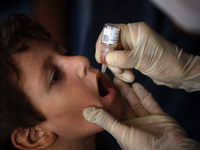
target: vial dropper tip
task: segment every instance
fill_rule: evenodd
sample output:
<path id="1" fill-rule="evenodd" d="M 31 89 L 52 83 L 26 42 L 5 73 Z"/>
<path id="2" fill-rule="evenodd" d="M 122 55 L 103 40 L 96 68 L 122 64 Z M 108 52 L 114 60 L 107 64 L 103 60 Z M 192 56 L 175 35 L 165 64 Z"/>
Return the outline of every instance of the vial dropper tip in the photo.
<path id="1" fill-rule="evenodd" d="M 104 73 L 105 73 L 107 66 L 103 64 L 102 65 L 101 72 Z"/>

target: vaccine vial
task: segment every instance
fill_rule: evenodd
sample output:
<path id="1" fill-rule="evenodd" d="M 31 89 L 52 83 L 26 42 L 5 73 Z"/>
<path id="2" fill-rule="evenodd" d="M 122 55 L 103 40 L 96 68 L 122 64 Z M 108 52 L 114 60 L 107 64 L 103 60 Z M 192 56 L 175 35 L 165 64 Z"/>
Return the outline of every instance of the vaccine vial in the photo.
<path id="1" fill-rule="evenodd" d="M 120 25 L 116 24 L 106 23 L 105 25 L 104 23 L 103 33 L 101 42 L 103 46 L 102 52 L 101 55 L 101 61 L 103 65 L 102 66 L 101 72 L 102 71 L 104 74 L 106 70 L 106 64 L 105 57 L 108 52 L 114 50 L 115 47 L 116 49 L 118 42 L 120 30 Z"/>

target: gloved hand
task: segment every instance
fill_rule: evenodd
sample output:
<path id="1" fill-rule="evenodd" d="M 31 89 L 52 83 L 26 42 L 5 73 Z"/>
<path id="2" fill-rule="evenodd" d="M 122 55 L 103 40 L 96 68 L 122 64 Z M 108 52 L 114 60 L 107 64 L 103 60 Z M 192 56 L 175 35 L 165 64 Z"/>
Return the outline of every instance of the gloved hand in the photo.
<path id="1" fill-rule="evenodd" d="M 152 78 L 155 83 L 161 85 L 165 85 L 174 88 L 182 88 L 188 91 L 195 91 L 200 90 L 200 57 L 196 56 L 186 53 L 180 49 L 175 45 L 166 40 L 153 30 L 144 22 L 138 22 L 140 23 L 120 24 L 121 28 L 121 33 L 119 42 L 117 50 L 109 52 L 106 56 L 106 60 L 108 67 L 113 73 L 117 77 L 121 78 L 122 80 L 132 82 L 134 78 L 130 72 L 125 70 L 134 68 L 138 70 L 142 73 Z M 101 58 L 102 44 L 101 45 L 102 32 L 97 40 L 96 47 L 96 52 L 95 57 L 97 62 L 101 63 Z"/>
<path id="2" fill-rule="evenodd" d="M 132 84 L 133 91 L 127 95 L 126 99 L 131 107 L 135 114 L 135 118 L 122 123 L 117 120 L 109 114 L 102 109 L 100 109 L 93 107 L 89 107 L 83 110 L 83 114 L 85 119 L 100 126 L 106 130 L 115 137 L 120 146 L 125 150 L 195 150 L 200 149 L 200 144 L 187 137 L 186 133 L 174 119 L 169 116 L 160 108 L 158 104 L 147 90 L 143 86 L 138 83 Z M 123 84 L 121 87 L 119 86 L 121 92 L 125 94 L 128 88 L 127 87 L 128 85 Z M 126 90 L 123 91 L 124 86 Z"/>

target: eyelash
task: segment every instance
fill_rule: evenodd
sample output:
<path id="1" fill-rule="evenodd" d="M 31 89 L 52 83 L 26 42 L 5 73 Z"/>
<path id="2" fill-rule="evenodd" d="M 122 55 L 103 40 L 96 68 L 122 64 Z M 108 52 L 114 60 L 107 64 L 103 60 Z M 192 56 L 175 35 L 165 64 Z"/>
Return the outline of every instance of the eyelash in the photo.
<path id="1" fill-rule="evenodd" d="M 53 76 L 51 80 L 51 85 L 54 85 L 57 81 L 58 79 L 59 81 L 60 74 L 60 70 L 58 69 L 54 71 Z"/>

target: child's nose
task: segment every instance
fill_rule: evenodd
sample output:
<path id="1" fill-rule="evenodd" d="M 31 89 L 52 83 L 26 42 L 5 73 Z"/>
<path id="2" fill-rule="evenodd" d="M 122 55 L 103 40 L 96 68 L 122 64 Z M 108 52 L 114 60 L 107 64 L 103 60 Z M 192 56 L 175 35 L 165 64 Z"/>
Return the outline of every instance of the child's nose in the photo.
<path id="1" fill-rule="evenodd" d="M 72 58 L 71 60 L 73 64 L 74 70 L 80 78 L 84 78 L 85 77 L 87 72 L 87 68 L 90 66 L 90 62 L 86 57 L 82 56 L 71 56 Z"/>

